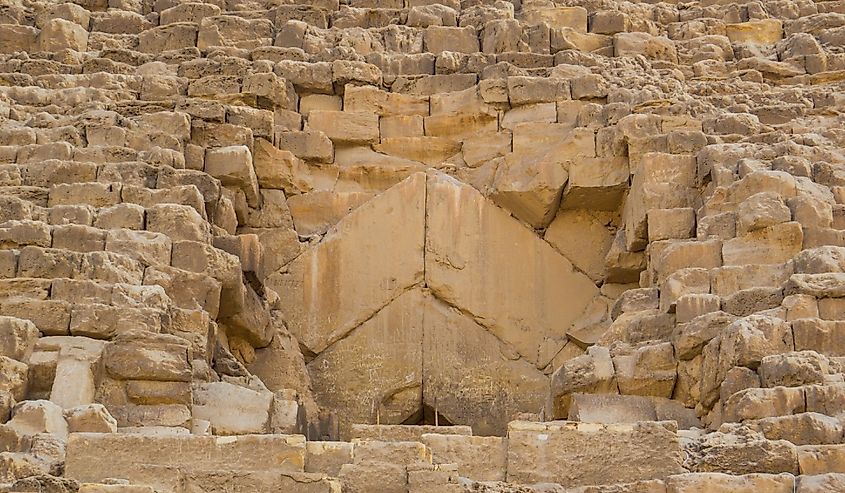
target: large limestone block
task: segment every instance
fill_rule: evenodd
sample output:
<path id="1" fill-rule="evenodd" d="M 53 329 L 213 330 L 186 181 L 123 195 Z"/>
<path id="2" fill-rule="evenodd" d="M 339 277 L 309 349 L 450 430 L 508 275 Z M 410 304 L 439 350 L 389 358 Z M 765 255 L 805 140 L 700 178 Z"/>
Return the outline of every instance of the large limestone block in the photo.
<path id="1" fill-rule="evenodd" d="M 258 181 L 253 164 L 253 159 L 250 149 L 246 146 L 230 146 L 212 149 L 207 149 L 205 157 L 205 172 L 218 179 L 225 186 L 237 187 L 243 191 L 249 204 L 253 207 L 257 207 L 259 203 Z"/>
<path id="2" fill-rule="evenodd" d="M 546 423 L 516 421 L 509 424 L 507 481 L 517 483 L 558 483 L 566 487 L 620 483 L 654 479 L 662 479 L 673 474 L 683 474 L 681 445 L 675 431 L 675 424 L 670 422 L 647 422 L 606 425 L 555 421 Z"/>
<path id="3" fill-rule="evenodd" d="M 194 399 L 192 410 L 192 418 L 205 420 L 211 423 L 212 431 L 214 435 L 240 435 L 254 433 L 266 433 L 268 429 L 270 416 L 270 408 L 273 402 L 273 393 L 268 391 L 258 391 L 225 382 L 210 382 L 197 387 L 193 393 Z"/>
<path id="4" fill-rule="evenodd" d="M 186 382 L 191 380 L 191 369 L 187 341 L 176 336 L 151 334 L 141 332 L 127 331 L 105 346 L 103 354 L 104 366 L 109 375 L 116 379 L 166 381 L 177 381 Z"/>
<path id="5" fill-rule="evenodd" d="M 32 321 L 5 316 L 0 316 L 0 355 L 5 356 L 20 361 L 26 362 L 32 353 L 36 342 L 39 336 L 38 330 Z"/>
<path id="6" fill-rule="evenodd" d="M 651 60 L 668 62 L 677 64 L 678 60 L 678 54 L 673 40 L 671 40 L 664 36 L 654 36 L 641 32 L 627 32 L 615 34 L 613 38 L 614 55 L 618 57 L 641 55 Z"/>
<path id="7" fill-rule="evenodd" d="M 542 23 L 548 25 L 550 29 L 570 28 L 580 33 L 586 33 L 587 29 L 588 11 L 583 7 L 577 5 L 572 7 L 559 7 L 539 8 L 535 10 L 530 10 L 525 13 L 525 20 L 530 23 Z"/>
<path id="8" fill-rule="evenodd" d="M 290 331 L 306 349 L 315 353 L 319 353 L 369 318 L 408 288 L 423 280 L 423 244 L 425 232 L 425 174 L 415 174 L 391 189 L 360 206 L 331 229 L 321 243 L 302 254 L 282 271 L 269 277 L 267 285 L 279 293 L 285 293 L 279 304 Z"/>
<path id="9" fill-rule="evenodd" d="M 354 423 L 380 422 L 387 424 L 399 424 L 412 416 L 421 408 L 422 396 L 424 295 L 418 288 L 401 295 L 352 332 L 323 351 L 307 365 L 317 402 L 325 409 L 330 409 L 338 413 L 343 433 Z"/>
<path id="10" fill-rule="evenodd" d="M 643 154 L 637 167 L 631 166 L 633 176 L 629 194 L 624 204 L 623 217 L 625 224 L 626 248 L 631 251 L 640 250 L 645 247 L 648 227 L 647 222 L 648 211 L 652 209 L 665 209 L 689 207 L 692 203 L 696 172 L 696 161 L 693 155 L 677 155 L 653 152 Z"/>
<path id="11" fill-rule="evenodd" d="M 542 407 L 549 388 L 548 378 L 535 368 L 531 361 L 519 357 L 511 347 L 459 310 L 431 296 L 427 296 L 424 315 L 425 331 L 423 339 L 423 399 L 426 405 L 456 424 L 471 424 L 475 435 L 503 435 L 507 428 L 507 423 L 522 413 L 538 413 Z"/>
<path id="12" fill-rule="evenodd" d="M 378 424 L 374 425 L 362 424 L 357 424 L 352 426 L 351 439 L 353 440 L 357 439 L 381 441 L 402 441 L 419 442 L 424 434 L 460 435 L 465 436 L 472 436 L 472 431 L 471 427 L 463 425 L 450 425 L 446 426 L 434 425 L 386 425 Z"/>
<path id="13" fill-rule="evenodd" d="M 127 479 L 131 482 L 144 484 L 149 477 L 139 464 L 167 466 L 171 468 L 207 470 L 230 470 L 235 463 L 241 472 L 260 471 L 303 472 L 305 456 L 305 437 L 296 435 L 250 435 L 235 437 L 223 437 L 183 435 L 72 433 L 68 438 L 65 477 L 85 482 L 101 482 L 106 478 L 118 478 Z M 104 467 L 104 458 L 108 458 L 107 467 Z"/>
<path id="14" fill-rule="evenodd" d="M 708 473 L 694 473 L 675 475 L 665 479 L 667 493 L 756 493 L 760 492 L 775 493 L 794 493 L 795 477 L 789 474 L 774 475 L 770 474 L 749 474 L 738 476 L 722 473 L 710 472 Z"/>
<path id="15" fill-rule="evenodd" d="M 292 196 L 287 201 L 297 234 L 304 236 L 316 234 L 324 234 L 339 221 L 358 207 L 373 197 L 373 193 L 351 191 L 347 192 L 316 191 Z"/>
<path id="16" fill-rule="evenodd" d="M 39 51 L 59 51 L 67 49 L 86 52 L 88 43 L 88 33 L 85 28 L 73 22 L 63 19 L 55 18 L 46 23 L 37 37 L 36 41 Z"/>
<path id="17" fill-rule="evenodd" d="M 526 222 L 533 228 L 542 228 L 548 226 L 557 211 L 563 187 L 567 180 L 568 174 L 564 166 L 552 152 L 539 156 L 522 156 L 515 154 L 508 154 L 498 166 L 493 183 L 493 189 L 490 197 L 495 203 L 508 210 L 516 217 Z"/>
<path id="18" fill-rule="evenodd" d="M 725 34 L 732 43 L 738 43 L 759 44 L 763 45 L 776 43 L 784 37 L 782 21 L 778 19 L 761 19 L 753 21 L 740 23 L 725 24 Z"/>
<path id="19" fill-rule="evenodd" d="M 437 434 L 424 434 L 420 440 L 431 450 L 434 464 L 458 464 L 461 476 L 478 481 L 504 481 L 507 461 L 507 441 L 502 437 L 493 437 Z"/>
<path id="20" fill-rule="evenodd" d="M 378 142 L 379 138 L 379 116 L 369 112 L 329 111 L 316 110 L 309 113 L 307 129 L 321 131 L 335 143 L 348 144 L 362 144 Z"/>
<path id="21" fill-rule="evenodd" d="M 723 242 L 722 253 L 724 265 L 769 264 L 777 264 L 786 262 L 802 250 L 803 233 L 800 223 L 794 222 L 787 222 L 753 231 L 739 237 Z"/>
<path id="22" fill-rule="evenodd" d="M 609 211 L 617 210 L 628 187 L 629 171 L 627 158 L 621 157 L 600 157 L 598 158 L 579 158 L 570 162 L 568 167 L 569 179 L 563 194 L 561 207 L 569 209 L 587 209 Z"/>
<path id="23" fill-rule="evenodd" d="M 11 393 L 15 400 L 20 401 L 25 397 L 27 389 L 28 369 L 28 365 L 5 356 L 0 356 L 0 391 L 5 391 Z"/>
<path id="24" fill-rule="evenodd" d="M 603 278 L 605 269 L 605 258 L 610 249 L 614 236 L 609 228 L 612 222 L 612 213 L 586 210 L 564 210 L 560 211 L 545 232 L 544 239 L 567 258 L 577 268 L 586 274 L 595 281 Z"/>
<path id="25" fill-rule="evenodd" d="M 543 356 L 549 352 L 553 355 L 563 346 L 566 331 L 600 293 L 588 277 L 574 271 L 571 263 L 504 211 L 486 201 L 478 191 L 443 174 L 432 174 L 428 179 L 425 271 L 426 283 L 436 297 L 469 313 L 479 323 L 533 364 L 543 368 L 551 358 Z"/>

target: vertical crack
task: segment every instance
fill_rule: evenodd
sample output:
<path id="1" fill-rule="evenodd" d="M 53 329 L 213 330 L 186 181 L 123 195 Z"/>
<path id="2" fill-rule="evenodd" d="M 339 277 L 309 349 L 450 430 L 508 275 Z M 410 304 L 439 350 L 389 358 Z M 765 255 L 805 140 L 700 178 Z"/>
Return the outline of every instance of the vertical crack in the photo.
<path id="1" fill-rule="evenodd" d="M 425 352 L 427 331 L 426 315 L 429 298 L 427 282 L 427 276 L 426 259 L 428 235 L 428 207 L 429 175 L 427 171 L 425 178 L 423 205 L 423 211 L 424 217 L 422 263 L 423 261 L 423 280 L 422 284 L 423 302 L 423 312 L 421 317 L 420 358 L 420 409 L 425 412 L 424 408 L 426 400 L 425 370 L 426 366 L 426 350 Z"/>

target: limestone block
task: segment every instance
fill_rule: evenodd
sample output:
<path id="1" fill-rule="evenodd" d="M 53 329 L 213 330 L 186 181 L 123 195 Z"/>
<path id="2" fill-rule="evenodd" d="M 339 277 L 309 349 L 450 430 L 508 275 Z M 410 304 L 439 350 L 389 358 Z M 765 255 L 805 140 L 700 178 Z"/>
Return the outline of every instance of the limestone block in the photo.
<path id="1" fill-rule="evenodd" d="M 565 209 L 574 208 L 579 208 L 604 211 L 614 211 L 618 209 L 628 185 L 629 172 L 627 160 L 621 157 L 607 158 L 594 158 L 586 157 L 573 159 L 568 164 L 569 179 L 564 190 L 561 207 Z"/>
<path id="2" fill-rule="evenodd" d="M 196 211 L 193 207 L 187 205 L 173 204 L 158 204 L 146 210 L 146 230 L 165 234 L 173 241 L 181 241 L 186 240 L 191 241 L 206 242 L 210 241 L 211 233 L 209 224 Z"/>
<path id="3" fill-rule="evenodd" d="M 0 244 L 4 249 L 17 248 L 27 245 L 34 245 L 49 248 L 52 242 L 50 227 L 45 223 L 26 220 L 22 221 L 13 220 L 7 221 L 0 227 Z"/>
<path id="4" fill-rule="evenodd" d="M 71 343 L 60 349 L 55 369 L 55 375 L 49 396 L 51 401 L 66 409 L 89 404 L 94 402 L 96 389 L 94 365 L 98 363 L 102 350 L 102 346 L 80 337 L 74 337 Z"/>
<path id="5" fill-rule="evenodd" d="M 845 277 L 842 273 L 824 273 L 820 274 L 795 274 L 790 276 L 784 288 L 785 296 L 796 294 L 809 295 L 819 298 L 840 298 L 845 294 L 845 290 L 842 283 Z"/>
<path id="6" fill-rule="evenodd" d="M 792 322 L 792 329 L 795 341 L 795 350 L 800 351 L 810 350 L 818 352 L 827 356 L 845 356 L 845 335 L 842 328 L 845 323 L 845 321 L 831 321 L 815 319 L 800 319 Z"/>
<path id="7" fill-rule="evenodd" d="M 739 476 L 714 472 L 706 473 L 690 473 L 671 476 L 665 479 L 667 493 L 695 493 L 699 492 L 726 493 L 752 493 L 760 491 L 765 491 L 775 493 L 789 493 L 794 491 L 795 483 L 795 478 L 787 474 L 778 475 L 768 474 L 747 474 Z"/>
<path id="8" fill-rule="evenodd" d="M 809 445 L 798 447 L 798 460 L 801 474 L 810 475 L 817 475 L 826 473 L 830 471 L 841 473 L 845 470 L 845 447 L 841 445 Z"/>
<path id="9" fill-rule="evenodd" d="M 220 11 L 220 7 L 214 4 L 194 3 L 186 3 L 184 4 L 178 4 L 163 10 L 159 14 L 159 23 L 163 26 L 169 24 L 180 22 L 190 22 L 199 24 L 204 17 L 209 17 L 219 15 Z"/>
<path id="10" fill-rule="evenodd" d="M 421 442 L 422 436 L 426 434 L 453 435 L 472 436 L 472 431 L 471 427 L 463 425 L 450 425 L 446 426 L 434 425 L 382 425 L 356 424 L 352 426 L 351 435 L 352 440 L 359 439 L 364 440 L 387 441 L 414 442 Z"/>
<path id="11" fill-rule="evenodd" d="M 27 388 L 28 366 L 24 363 L 15 360 L 3 355 L 0 359 L 0 390 L 10 392 L 16 401 L 22 400 L 25 396 Z"/>
<path id="12" fill-rule="evenodd" d="M 360 206 L 339 222 L 319 244 L 308 250 L 289 265 L 284 271 L 270 276 L 267 284 L 278 293 L 288 293 L 280 300 L 280 308 L 285 315 L 289 330 L 309 350 L 318 353 L 362 323 L 408 288 L 422 280 L 423 266 L 425 175 L 415 174 L 397 186 Z M 400 236 L 395 235 L 396 227 L 405 232 Z M 386 255 L 384 247 L 389 247 L 392 253 Z M 377 221 L 378 229 L 371 228 Z"/>
<path id="13" fill-rule="evenodd" d="M 76 433 L 69 435 L 65 476 L 84 482 L 97 482 L 109 477 L 127 478 L 131 482 L 147 482 L 150 478 L 139 463 L 197 470 L 227 470 L 235 463 L 241 472 L 260 471 L 301 472 L 304 468 L 305 454 L 305 437 L 293 435 L 257 435 L 221 438 L 210 436 Z M 109 468 L 103 468 L 102 457 L 109 457 Z M 254 450 L 263 450 L 262 454 L 256 454 Z"/>
<path id="14" fill-rule="evenodd" d="M 444 137 L 456 139 L 462 139 L 479 133 L 490 132 L 494 132 L 498 130 L 498 120 L 497 115 L 486 112 L 461 112 L 428 116 L 424 118 L 424 127 L 426 136 L 437 137 Z"/>
<path id="15" fill-rule="evenodd" d="M 33 351 L 36 341 L 39 336 L 38 330 L 34 324 L 30 321 L 6 316 L 0 316 L 0 355 L 22 362 L 27 362 Z"/>
<path id="16" fill-rule="evenodd" d="M 70 303 L 58 300 L 39 300 L 18 298 L 14 299 L 0 300 L 0 311 L 6 315 L 32 321 L 43 335 L 68 335 L 71 314 Z"/>
<path id="17" fill-rule="evenodd" d="M 802 250 L 803 234 L 800 224 L 796 222 L 787 222 L 751 232 L 739 237 L 724 242 L 722 254 L 725 265 L 768 264 L 785 262 Z"/>
<path id="18" fill-rule="evenodd" d="M 258 98 L 257 102 L 259 107 L 263 109 L 271 109 L 279 108 L 291 110 L 295 110 L 297 106 L 297 97 L 292 84 L 288 81 L 272 73 L 256 73 L 244 77 L 241 89 L 241 93 L 248 94 L 253 94 Z"/>
<path id="19" fill-rule="evenodd" d="M 820 444 L 835 444 L 841 442 L 843 434 L 843 427 L 838 419 L 818 413 L 808 412 L 795 415 L 764 418 L 752 424 L 752 426 L 759 429 L 768 440 L 786 440 L 797 445 Z"/>
<path id="20" fill-rule="evenodd" d="M 373 86 L 349 86 L 344 93 L 343 106 L 347 112 L 372 112 L 382 117 L 395 116 L 429 116 L 429 98 L 393 92 L 387 92 Z"/>
<path id="21" fill-rule="evenodd" d="M 627 290 L 620 294 L 612 308 L 611 316 L 614 320 L 624 313 L 658 309 L 659 300 L 659 290 L 656 288 L 639 288 Z"/>
<path id="22" fill-rule="evenodd" d="M 323 132 L 310 130 L 304 131 L 281 131 L 276 133 L 276 146 L 280 149 L 289 151 L 299 158 L 324 163 L 329 163 L 333 161 L 334 155 L 334 150 L 332 142 Z"/>
<path id="23" fill-rule="evenodd" d="M 603 278 L 605 273 L 605 259 L 610 249 L 614 237 L 609 228 L 612 218 L 610 213 L 580 209 L 559 211 L 545 232 L 544 239 L 548 242 L 574 265 L 578 269 L 596 281 Z"/>
<path id="24" fill-rule="evenodd" d="M 317 234 L 324 234 L 348 214 L 373 197 L 373 193 L 352 191 L 346 192 L 315 191 L 292 196 L 287 201 L 296 231 L 299 235 L 306 236 Z"/>
<path id="25" fill-rule="evenodd" d="M 508 437 L 508 458 L 507 481 L 518 483 L 536 483 L 541 482 L 558 483 L 567 487 L 637 481 L 647 479 L 661 479 L 684 472 L 681 463 L 681 447 L 674 428 L 674 423 L 662 422 L 647 422 L 609 425 L 563 422 L 537 423 L 517 421 L 509 424 Z M 613 467 L 614 475 L 607 475 L 607 467 Z"/>
<path id="26" fill-rule="evenodd" d="M 17 273 L 18 277 L 41 278 L 70 278 L 75 277 L 75 273 L 79 272 L 81 267 L 81 256 L 73 252 L 55 249 L 48 249 L 32 246 L 22 248 L 19 256 Z"/>
<path id="27" fill-rule="evenodd" d="M 70 250 L 77 252 L 88 252 L 101 251 L 105 249 L 106 232 L 100 229 L 82 225 L 70 224 L 53 227 L 53 248 Z"/>
<path id="28" fill-rule="evenodd" d="M 811 493 L 815 492 L 822 493 L 831 493 L 845 488 L 845 474 L 839 473 L 829 473 L 810 476 L 803 476 L 795 479 L 797 484 L 795 491 L 799 493 Z"/>
<path id="29" fill-rule="evenodd" d="M 91 17 L 91 31 L 115 34 L 138 34 L 149 28 L 154 27 L 152 23 L 139 13 L 119 10 L 104 12 L 96 12 Z M 82 24 L 82 28 L 88 28 L 87 24 Z"/>
<path id="30" fill-rule="evenodd" d="M 248 203 L 255 208 L 259 204 L 258 181 L 252 162 L 252 154 L 247 146 L 229 146 L 212 149 L 207 149 L 205 157 L 205 172 L 218 179 L 225 186 L 237 187 L 245 193 Z"/>
<path id="31" fill-rule="evenodd" d="M 0 47 L 2 45 L 3 53 L 10 54 L 19 51 L 29 51 L 36 46 L 37 37 L 39 32 L 36 28 L 30 26 L 20 25 L 5 24 L 0 27 Z"/>
<path id="32" fill-rule="evenodd" d="M 422 351 L 424 298 L 420 290 L 414 289 L 399 296 L 346 336 L 324 350 L 307 366 L 317 402 L 324 408 L 339 411 L 342 435 L 347 434 L 351 423 L 380 421 L 389 424 L 401 423 L 416 413 L 422 403 Z"/>
<path id="33" fill-rule="evenodd" d="M 573 394 L 569 413 L 568 420 L 589 423 L 633 423 L 643 421 L 655 421 L 657 417 L 654 401 L 646 397 L 627 395 L 609 395 Z"/>
<path id="34" fill-rule="evenodd" d="M 353 493 L 364 493 L 370 491 L 381 491 L 385 493 L 399 493 L 407 491 L 407 470 L 402 465 L 385 462 L 377 462 L 362 464 L 346 464 L 341 467 L 338 477 L 342 485 L 342 491 Z"/>
<path id="35" fill-rule="evenodd" d="M 804 412 L 805 406 L 803 390 L 799 387 L 775 387 L 768 389 L 754 388 L 743 390 L 732 395 L 724 404 L 724 415 L 725 421 L 738 421 L 758 419 L 769 417 L 788 415 Z"/>
<path id="36" fill-rule="evenodd" d="M 652 209 L 647 212 L 648 230 L 648 240 L 651 242 L 668 239 L 686 239 L 692 237 L 695 230 L 695 211 L 691 208 L 678 208 L 674 209 Z"/>
<path id="37" fill-rule="evenodd" d="M 720 267 L 722 263 L 722 241 L 715 239 L 701 241 L 679 240 L 671 240 L 660 248 L 656 248 L 657 243 L 650 246 L 652 267 L 655 272 L 655 280 L 660 285 L 678 271 L 689 269 L 710 269 Z M 702 291 L 709 292 L 709 281 L 707 288 Z"/>
<path id="38" fill-rule="evenodd" d="M 84 493 L 153 493 L 156 491 L 150 486 L 146 486 L 122 484 L 104 484 L 84 483 L 79 486 L 79 492 Z"/>
<path id="39" fill-rule="evenodd" d="M 737 212 L 737 235 L 743 235 L 749 232 L 786 222 L 791 221 L 791 212 L 780 197 L 776 192 L 760 192 L 748 198 L 738 205 Z"/>
<path id="40" fill-rule="evenodd" d="M 198 27 L 196 23 L 181 22 L 179 23 L 174 23 L 147 30 L 139 35 L 139 51 L 146 53 L 159 53 L 170 50 L 177 50 L 196 46 L 197 40 Z"/>
<path id="41" fill-rule="evenodd" d="M 230 46 L 247 49 L 272 45 L 273 39 L 273 23 L 268 19 L 247 19 L 231 15 L 220 15 L 216 16 L 203 17 L 199 24 L 199 30 L 197 40 L 197 47 L 203 51 L 209 51 L 212 47 L 225 46 Z"/>
<path id="42" fill-rule="evenodd" d="M 453 423 L 472 424 L 474 435 L 498 435 L 504 433 L 508 422 L 524 413 L 538 412 L 542 407 L 549 388 L 548 379 L 526 358 L 521 358 L 507 345 L 486 329 L 448 304 L 429 295 L 427 299 L 423 317 L 425 325 L 422 343 L 422 353 L 425 357 L 422 363 L 422 395 L 424 403 Z"/>
<path id="43" fill-rule="evenodd" d="M 676 48 L 673 41 L 665 37 L 652 36 L 646 33 L 636 32 L 615 33 L 613 40 L 614 53 L 616 57 L 642 55 L 648 59 L 673 63 L 678 63 L 678 56 Z"/>
<path id="44" fill-rule="evenodd" d="M 58 406 L 49 401 L 41 400 L 19 402 L 12 410 L 12 418 L 7 425 L 13 428 L 19 433 L 26 435 L 34 435 L 40 433 L 48 433 L 53 434 L 61 438 L 67 437 L 68 430 L 68 426 L 62 413 L 62 409 Z"/>
<path id="45" fill-rule="evenodd" d="M 512 76 L 507 78 L 507 92 L 509 101 L 513 106 L 537 103 L 554 102 L 570 99 L 570 91 L 569 82 L 567 79 L 556 77 L 549 78 L 521 76 Z M 513 152 L 518 152 L 516 147 Z"/>
<path id="46" fill-rule="evenodd" d="M 425 29 L 424 38 L 425 51 L 436 55 L 444 51 L 464 53 L 474 53 L 480 51 L 478 35 L 474 27 L 458 27 L 436 26 L 430 26 Z"/>
<path id="47" fill-rule="evenodd" d="M 588 277 L 574 271 L 570 263 L 501 210 L 486 203 L 480 193 L 443 175 L 431 175 L 428 180 L 426 266 L 426 283 L 434 295 L 448 303 L 469 311 L 503 342 L 510 344 L 528 361 L 542 367 L 547 363 L 541 355 L 541 347 L 562 347 L 559 336 L 569 324 L 575 321 L 599 293 Z M 538 261 L 528 266 L 512 260 L 524 254 L 528 245 Z M 534 286 L 538 291 L 515 293 L 511 288 L 516 285 Z M 529 335 L 517 328 L 523 324 L 543 329 Z M 512 240 L 506 244 L 486 239 L 506 237 Z M 564 304 L 552 301 L 566 298 L 571 302 Z M 522 296 L 530 297 L 533 301 L 527 303 Z M 492 264 L 499 267 L 495 272 L 490 268 Z M 457 211 L 454 204 L 461 204 Z"/>
<path id="48" fill-rule="evenodd" d="M 718 295 L 699 293 L 687 294 L 678 297 L 675 302 L 676 318 L 677 323 L 686 323 L 702 315 L 719 311 L 721 307 L 721 299 Z"/>
<path id="49" fill-rule="evenodd" d="M 643 346 L 627 354 L 613 354 L 613 363 L 617 385 L 621 394 L 650 396 L 670 398 L 675 385 L 676 371 L 672 343 L 665 343 Z"/>
<path id="50" fill-rule="evenodd" d="M 88 39 L 88 32 L 85 28 L 73 22 L 58 18 L 54 18 L 46 23 L 42 28 L 37 37 L 36 42 L 37 46 L 40 51 L 59 51 L 63 49 L 68 49 L 82 52 L 87 51 Z"/>
<path id="51" fill-rule="evenodd" d="M 587 33 L 587 10 L 579 6 L 571 7 L 557 7 L 543 8 L 527 11 L 525 20 L 530 23 L 544 23 L 553 29 L 567 27 L 581 33 Z"/>
<path id="52" fill-rule="evenodd" d="M 587 349 L 587 354 L 568 360 L 552 375 L 550 395 L 551 403 L 547 405 L 546 413 L 555 419 L 563 419 L 569 415 L 572 397 L 574 393 L 608 394 L 618 393 L 614 372 L 614 366 L 609 352 L 606 347 L 592 346 Z"/>
<path id="53" fill-rule="evenodd" d="M 301 97 L 299 105 L 299 112 L 303 116 L 307 118 L 311 111 L 317 110 L 330 111 L 341 111 L 343 107 L 343 100 L 339 96 L 320 94 L 309 94 Z"/>
<path id="54" fill-rule="evenodd" d="M 380 86 L 382 82 L 382 72 L 378 67 L 372 64 L 360 61 L 338 60 L 334 60 L 331 67 L 332 71 L 332 81 L 335 93 L 342 95 L 348 85 L 371 85 Z"/>
<path id="55" fill-rule="evenodd" d="M 553 153 L 524 157 L 509 153 L 500 163 L 496 172 L 490 197 L 496 204 L 508 210 L 516 217 L 526 222 L 533 228 L 543 228 L 549 225 L 559 207 L 561 194 L 568 177 L 566 169 Z"/>
<path id="56" fill-rule="evenodd" d="M 351 464 L 353 461 L 353 444 L 348 442 L 314 441 L 309 440 L 306 444 L 305 471 L 313 473 L 321 473 L 335 477 L 339 474 L 341 467 L 345 464 Z"/>
<path id="57" fill-rule="evenodd" d="M 796 273 L 801 274 L 819 274 L 831 272 L 845 272 L 845 247 L 833 246 L 822 246 L 814 248 L 806 249 L 796 254 L 794 258 L 794 268 Z"/>
<path id="58" fill-rule="evenodd" d="M 421 5 L 412 7 L 409 11 L 407 25 L 413 27 L 419 27 L 424 28 L 430 26 L 457 26 L 457 12 L 453 9 L 445 5 L 434 4 L 432 5 Z"/>
<path id="59" fill-rule="evenodd" d="M 434 464 L 457 464 L 462 476 L 478 481 L 504 481 L 507 461 L 507 446 L 504 437 L 490 437 L 436 434 L 424 434 L 420 440 L 431 450 Z"/>
<path id="60" fill-rule="evenodd" d="M 105 244 L 106 253 L 109 252 L 124 255 L 145 265 L 170 265 L 172 242 L 170 238 L 160 233 L 122 229 L 108 231 Z"/>
<path id="61" fill-rule="evenodd" d="M 220 314 L 225 317 L 233 316 L 243 309 L 247 293 L 239 260 L 237 257 L 207 244 L 189 241 L 180 241 L 173 244 L 173 254 L 172 267 L 185 270 L 191 272 L 209 275 L 221 283 Z"/>
<path id="62" fill-rule="evenodd" d="M 732 43 L 738 43 L 759 44 L 764 45 L 769 44 L 773 44 L 783 39 L 783 28 L 781 20 L 772 18 L 768 19 L 762 19 L 741 23 L 725 24 L 725 33 Z"/>
<path id="63" fill-rule="evenodd" d="M 268 433 L 270 423 L 270 410 L 273 400 L 273 394 L 268 391 L 257 391 L 225 382 L 213 382 L 200 385 L 196 388 L 193 394 L 194 401 L 192 409 L 192 418 L 210 421 L 214 435 L 236 435 Z"/>
<path id="64" fill-rule="evenodd" d="M 2 452 L 0 455 L 0 479 L 6 483 L 16 483 L 22 479 L 49 473 L 48 467 L 33 455 L 25 453 Z"/>
<path id="65" fill-rule="evenodd" d="M 205 274 L 196 273 L 170 267 L 149 267 L 145 270 L 143 284 L 148 285 L 155 285 L 163 287 L 168 296 L 178 307 L 192 310 L 199 309 L 207 311 L 212 318 L 216 318 L 219 311 L 221 283 L 215 279 Z"/>
<path id="66" fill-rule="evenodd" d="M 461 143 L 448 137 L 415 136 L 411 137 L 382 137 L 380 144 L 373 146 L 376 151 L 389 155 L 421 162 L 434 166 L 441 165 L 450 158 L 459 154 L 461 150 Z"/>
<path id="67" fill-rule="evenodd" d="M 638 166 L 631 168 L 633 176 L 630 191 L 623 210 L 623 219 L 625 223 L 627 249 L 636 251 L 644 248 L 647 235 L 647 212 L 652 209 L 661 209 L 684 208 L 692 205 L 692 188 L 695 182 L 696 170 L 696 161 L 692 155 L 675 155 L 660 153 L 644 153 L 641 158 Z"/>
<path id="68" fill-rule="evenodd" d="M 64 413 L 68 426 L 68 432 L 73 433 L 79 432 L 102 433 L 117 433 L 117 422 L 102 404 L 88 404 L 67 409 Z"/>
<path id="69" fill-rule="evenodd" d="M 120 379 L 166 381 L 190 381 L 191 371 L 187 348 L 184 340 L 175 336 L 135 333 L 129 331 L 119 336 L 112 342 L 106 345 L 103 354 L 103 359 L 106 371 L 113 377 Z"/>

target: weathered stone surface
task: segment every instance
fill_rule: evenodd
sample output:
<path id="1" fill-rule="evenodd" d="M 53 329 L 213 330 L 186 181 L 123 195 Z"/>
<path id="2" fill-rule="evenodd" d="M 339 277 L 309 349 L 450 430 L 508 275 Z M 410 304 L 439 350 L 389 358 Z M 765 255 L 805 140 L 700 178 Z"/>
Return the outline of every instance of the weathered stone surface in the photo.
<path id="1" fill-rule="evenodd" d="M 593 484 L 606 484 L 614 482 L 628 482 L 646 479 L 662 479 L 682 472 L 680 444 L 670 424 L 655 422 L 644 422 L 628 425 L 622 424 L 606 425 L 563 422 L 535 423 L 517 421 L 510 424 L 508 432 L 508 482 L 531 483 L 544 482 L 557 483 L 571 487 Z M 607 476 L 608 467 L 613 467 L 613 479 Z"/>
<path id="2" fill-rule="evenodd" d="M 280 299 L 280 307 L 285 315 L 290 330 L 304 346 L 314 353 L 319 353 L 368 319 L 410 287 L 422 281 L 423 271 L 423 243 L 425 236 L 425 175 L 416 174 L 397 186 L 363 205 L 338 223 L 322 242 L 304 253 L 280 272 L 270 277 L 267 282 L 276 292 L 288 294 Z M 393 233 L 399 228 L 406 233 L 397 238 Z M 385 256 L 384 249 L 387 245 L 393 253 Z M 378 229 L 371 229 L 377 221 Z"/>
<path id="3" fill-rule="evenodd" d="M 324 408 L 341 410 L 344 433 L 352 423 L 380 421 L 387 424 L 398 424 L 409 418 L 420 409 L 422 398 L 422 353 L 423 323 L 425 297 L 419 289 L 413 289 L 402 294 L 346 336 L 324 350 L 307 365 L 317 401 Z"/>
<path id="4" fill-rule="evenodd" d="M 588 277 L 574 271 L 572 265 L 545 243 L 537 240 L 531 233 L 499 209 L 486 204 L 478 192 L 443 175 L 434 174 L 428 180 L 426 262 L 425 281 L 435 296 L 468 312 L 502 341 L 513 346 L 528 362 L 543 367 L 547 362 L 540 352 L 545 345 L 562 347 L 561 333 L 579 317 L 598 292 Z M 532 286 L 535 291 L 513 292 L 512 285 Z M 525 253 L 529 247 L 530 264 L 514 260 Z M 511 238 L 507 244 L 486 240 L 495 237 Z M 566 304 L 555 303 L 561 296 L 572 301 Z M 520 327 L 535 327 L 529 334 Z M 499 270 L 494 273 L 490 268 L 495 265 Z M 530 296 L 532 303 L 524 302 Z"/>
<path id="5" fill-rule="evenodd" d="M 109 434 L 75 433 L 69 436 L 67 448 L 68 460 L 65 471 L 65 476 L 85 482 L 99 482 L 106 478 L 123 478 L 132 482 L 157 486 L 154 470 L 138 467 L 139 463 L 180 469 L 186 472 L 201 471 L 225 470 L 236 462 L 240 471 L 267 471 L 294 472 L 303 470 L 305 458 L 305 439 L 300 436 L 274 435 L 232 437 L 228 438 L 171 435 Z M 102 457 L 109 457 L 108 468 L 103 468 Z M 260 447 L 263 453 L 255 454 L 256 447 Z"/>

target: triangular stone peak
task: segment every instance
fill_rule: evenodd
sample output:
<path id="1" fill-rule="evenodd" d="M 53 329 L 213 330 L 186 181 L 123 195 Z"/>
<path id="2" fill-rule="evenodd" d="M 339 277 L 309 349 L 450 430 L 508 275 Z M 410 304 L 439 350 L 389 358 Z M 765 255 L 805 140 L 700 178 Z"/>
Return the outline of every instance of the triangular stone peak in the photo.
<path id="1" fill-rule="evenodd" d="M 477 434 L 505 434 L 507 422 L 522 413 L 540 412 L 550 383 L 544 372 L 565 345 L 567 332 L 600 303 L 599 291 L 588 277 L 574 270 L 569 261 L 514 218 L 481 195 L 476 189 L 435 171 L 414 174 L 366 203 L 339 222 L 326 237 L 269 280 L 269 285 L 284 295 L 281 305 L 288 327 L 311 357 L 308 367 L 318 404 L 336 413 L 346 431 L 351 423 L 402 423 L 428 406 L 453 423 L 470 425 Z"/>

